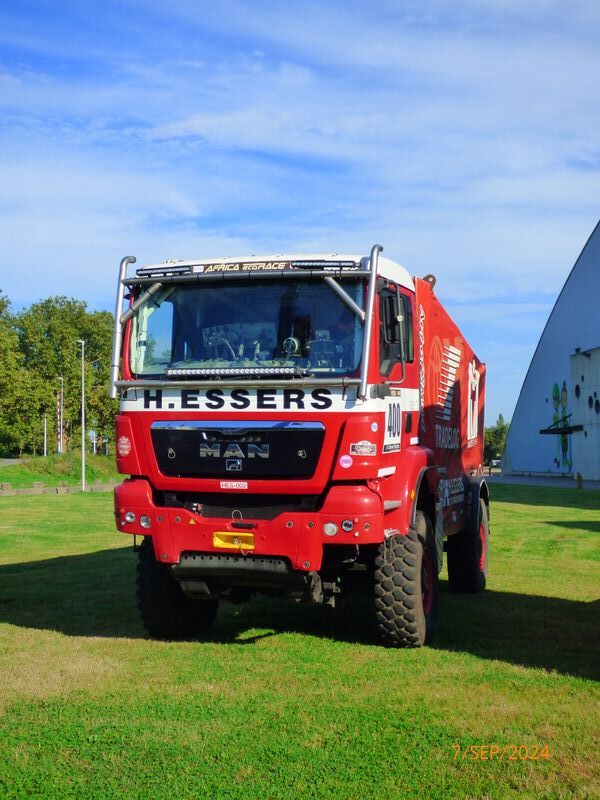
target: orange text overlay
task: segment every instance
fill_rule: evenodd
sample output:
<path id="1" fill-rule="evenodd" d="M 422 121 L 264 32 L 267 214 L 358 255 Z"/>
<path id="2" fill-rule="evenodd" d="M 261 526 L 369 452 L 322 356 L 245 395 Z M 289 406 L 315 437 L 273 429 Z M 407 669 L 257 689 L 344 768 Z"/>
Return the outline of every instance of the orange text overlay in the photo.
<path id="1" fill-rule="evenodd" d="M 499 745 L 495 744 L 481 745 L 471 745 L 463 746 L 455 743 L 452 747 L 454 751 L 453 761 L 462 761 L 466 760 L 473 761 L 527 761 L 550 760 L 550 753 L 548 745 Z"/>

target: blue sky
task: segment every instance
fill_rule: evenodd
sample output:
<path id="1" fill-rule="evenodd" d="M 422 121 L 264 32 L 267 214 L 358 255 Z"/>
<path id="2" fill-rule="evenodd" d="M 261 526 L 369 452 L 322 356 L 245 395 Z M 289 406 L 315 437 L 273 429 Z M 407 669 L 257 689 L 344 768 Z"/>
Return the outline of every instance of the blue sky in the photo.
<path id="1" fill-rule="evenodd" d="M 527 366 L 553 302 L 600 214 L 600 47 L 600 3 L 535 0 L 404 2 L 218 2 L 5 2 L 0 12 L 0 236 L 0 286 L 16 309 L 48 295 L 64 294 L 85 299 L 92 308 L 113 308 L 118 262 L 124 254 L 135 254 L 141 264 L 171 258 L 293 251 L 366 252 L 375 241 L 414 275 L 437 274 L 437 291 L 488 368 L 487 421 L 511 415 Z"/>

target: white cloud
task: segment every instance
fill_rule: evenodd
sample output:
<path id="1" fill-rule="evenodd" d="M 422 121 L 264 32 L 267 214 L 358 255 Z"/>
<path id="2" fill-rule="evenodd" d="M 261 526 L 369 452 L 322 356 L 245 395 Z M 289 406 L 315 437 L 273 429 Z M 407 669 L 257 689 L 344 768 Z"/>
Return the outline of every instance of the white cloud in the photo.
<path id="1" fill-rule="evenodd" d="M 596 141 L 600 109 L 594 101 L 600 70 L 596 37 L 600 11 L 586 2 L 479 3 L 309 2 L 297 8 L 265 2 L 198 4 L 176 0 L 167 6 L 146 2 L 124 8 L 108 1 L 95 29 L 84 23 L 92 5 L 36 19 L 4 17 L 0 33 L 6 55 L 0 66 L 0 203 L 3 264 L 0 286 L 19 304 L 56 292 L 75 294 L 111 308 L 116 264 L 129 251 L 150 262 L 170 257 L 296 250 L 366 250 L 375 240 L 415 274 L 437 273 L 440 297 L 457 311 L 477 349 L 487 349 L 491 376 L 496 363 L 510 376 L 506 391 L 515 394 L 544 322 L 544 306 L 552 302 L 598 217 L 600 149 Z M 513 344 L 497 330 L 521 340 Z"/>

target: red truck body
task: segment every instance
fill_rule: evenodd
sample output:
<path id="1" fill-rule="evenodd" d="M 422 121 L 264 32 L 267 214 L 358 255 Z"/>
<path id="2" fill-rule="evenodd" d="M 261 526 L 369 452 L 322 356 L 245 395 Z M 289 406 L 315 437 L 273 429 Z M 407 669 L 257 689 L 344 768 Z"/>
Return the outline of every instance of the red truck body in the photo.
<path id="1" fill-rule="evenodd" d="M 331 605 L 358 574 L 371 589 L 375 625 L 386 644 L 419 646 L 431 637 L 435 624 L 438 573 L 447 548 L 451 586 L 460 591 L 479 591 L 486 583 L 488 535 L 488 493 L 482 474 L 485 369 L 436 297 L 433 277 L 412 279 L 401 266 L 380 257 L 377 245 L 368 257 L 330 256 L 184 262 L 147 268 L 127 279 L 127 259 L 121 264 L 113 365 L 114 392 L 121 396 L 121 409 L 116 421 L 118 471 L 130 477 L 115 490 L 115 513 L 118 530 L 146 538 L 140 557 L 138 595 L 142 617 L 151 634 L 170 638 L 203 632 L 213 620 L 219 598 L 242 601 L 258 590 Z M 396 575 L 401 561 L 415 562 L 409 579 Z M 150 586 L 166 586 L 160 609 Z M 129 287 L 129 311 L 122 312 L 124 287 Z M 416 592 L 419 608 L 409 608 Z"/>

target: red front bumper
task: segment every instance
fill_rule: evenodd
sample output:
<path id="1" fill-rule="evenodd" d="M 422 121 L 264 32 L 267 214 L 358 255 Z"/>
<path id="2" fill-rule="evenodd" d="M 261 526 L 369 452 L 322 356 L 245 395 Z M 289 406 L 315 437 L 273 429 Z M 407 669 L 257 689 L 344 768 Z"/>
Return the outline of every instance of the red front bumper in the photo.
<path id="1" fill-rule="evenodd" d="M 331 485 L 319 511 L 282 513 L 273 519 L 243 519 L 247 523 L 253 523 L 254 555 L 288 558 L 292 569 L 307 571 L 320 570 L 324 545 L 373 544 L 383 540 L 383 513 L 381 497 L 367 485 Z M 151 485 L 144 479 L 128 479 L 115 489 L 115 514 L 117 529 L 126 533 L 152 537 L 156 558 L 164 563 L 178 563 L 183 552 L 236 554 L 231 548 L 221 548 L 214 545 L 214 532 L 241 532 L 233 525 L 236 520 L 229 518 L 208 518 L 181 507 L 156 506 L 153 501 Z M 325 523 L 335 523 L 338 532 L 330 537 L 323 532 Z M 343 520 L 352 520 L 352 530 L 344 531 L 341 526 Z M 143 527 L 140 520 L 143 516 L 148 527 Z"/>

